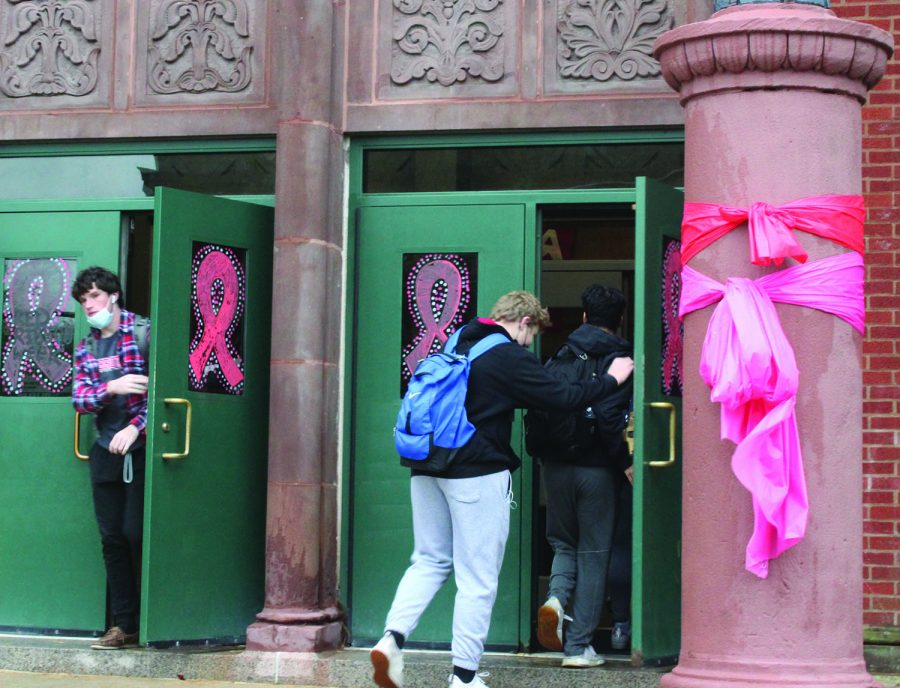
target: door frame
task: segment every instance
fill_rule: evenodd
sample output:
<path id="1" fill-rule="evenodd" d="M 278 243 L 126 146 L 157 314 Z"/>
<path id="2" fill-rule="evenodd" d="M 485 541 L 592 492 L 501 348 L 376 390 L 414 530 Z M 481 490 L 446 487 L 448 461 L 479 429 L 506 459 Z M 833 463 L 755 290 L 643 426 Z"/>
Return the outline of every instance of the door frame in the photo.
<path id="1" fill-rule="evenodd" d="M 637 188 L 576 189 L 368 193 L 363 191 L 363 166 L 365 153 L 372 150 L 399 149 L 460 148 L 504 146 L 528 147 L 570 145 L 657 143 L 684 143 L 684 129 L 647 131 L 627 130 L 601 130 L 590 132 L 557 132 L 431 136 L 352 138 L 349 143 L 349 161 L 346 239 L 347 254 L 344 285 L 345 300 L 342 367 L 346 372 L 340 389 L 339 416 L 340 535 L 338 585 L 343 602 L 352 610 L 351 566 L 352 482 L 354 443 L 352 403 L 356 377 L 354 366 L 355 345 L 357 251 L 356 253 L 357 210 L 364 207 L 487 204 L 521 204 L 525 206 L 526 228 L 535 238 L 534 252 L 525 256 L 525 289 L 537 293 L 540 288 L 540 243 L 536 228 L 541 206 L 584 204 L 634 204 L 637 199 Z M 519 510 L 521 521 L 519 551 L 522 561 L 531 561 L 534 511 L 531 496 L 534 492 L 534 471 L 532 458 L 522 452 L 522 495 L 529 495 L 526 508 L 524 499 Z M 519 644 L 526 647 L 530 639 L 532 576 L 531 566 L 521 566 L 519 580 Z"/>

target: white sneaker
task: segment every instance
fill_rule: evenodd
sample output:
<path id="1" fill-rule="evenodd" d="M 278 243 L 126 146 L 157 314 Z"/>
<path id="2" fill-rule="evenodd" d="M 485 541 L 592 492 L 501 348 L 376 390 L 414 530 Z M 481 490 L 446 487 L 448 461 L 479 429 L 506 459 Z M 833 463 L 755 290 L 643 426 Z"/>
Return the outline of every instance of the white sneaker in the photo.
<path id="1" fill-rule="evenodd" d="M 559 651 L 563 650 L 563 630 L 564 610 L 557 597 L 552 596 L 538 609 L 537 632 L 537 637 L 540 644 L 548 650 Z"/>
<path id="2" fill-rule="evenodd" d="M 448 680 L 449 688 L 476 688 L 480 687 L 485 688 L 489 688 L 482 678 L 489 677 L 489 672 L 481 672 L 476 674 L 472 681 L 469 683 L 465 683 L 457 676 L 453 674 L 450 675 Z"/>
<path id="3" fill-rule="evenodd" d="M 382 688 L 403 688 L 403 659 L 402 652 L 391 633 L 387 632 L 370 652 L 370 657 L 374 670 L 373 679 L 376 685 Z"/>
<path id="4" fill-rule="evenodd" d="M 583 668 L 596 667 L 604 664 L 605 660 L 596 653 L 591 645 L 588 645 L 581 654 L 572 656 L 566 656 L 562 661 L 562 667 Z"/>

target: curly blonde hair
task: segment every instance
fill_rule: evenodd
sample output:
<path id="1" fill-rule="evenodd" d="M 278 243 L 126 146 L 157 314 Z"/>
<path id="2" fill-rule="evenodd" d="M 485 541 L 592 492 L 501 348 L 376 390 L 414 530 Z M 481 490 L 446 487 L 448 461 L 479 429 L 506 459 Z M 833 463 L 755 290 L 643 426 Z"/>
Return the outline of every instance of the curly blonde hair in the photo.
<path id="1" fill-rule="evenodd" d="M 530 318 L 531 324 L 538 327 L 538 329 L 543 329 L 550 325 L 549 311 L 543 307 L 537 297 L 527 291 L 517 290 L 508 293 L 500 297 L 491 310 L 490 317 L 496 321 L 517 321 L 526 316 Z"/>

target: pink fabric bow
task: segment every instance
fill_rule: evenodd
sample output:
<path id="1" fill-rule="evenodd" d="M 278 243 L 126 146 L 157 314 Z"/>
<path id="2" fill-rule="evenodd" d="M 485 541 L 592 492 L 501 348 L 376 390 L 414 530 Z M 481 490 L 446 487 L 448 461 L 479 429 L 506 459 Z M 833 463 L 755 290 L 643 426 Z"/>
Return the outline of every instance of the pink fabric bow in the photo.
<path id="1" fill-rule="evenodd" d="M 778 206 L 756 201 L 749 209 L 738 208 L 708 203 L 685 203 L 682 227 L 682 259 L 685 264 L 696 254 L 733 229 L 746 222 L 749 228 L 751 263 L 758 265 L 781 264 L 788 256 L 803 264 L 809 256 L 794 236 L 792 229 L 806 231 L 834 241 L 861 254 L 864 250 L 863 225 L 865 218 L 864 202 L 862 196 L 842 195 L 824 195 L 800 199 Z"/>
<path id="2" fill-rule="evenodd" d="M 768 576 L 768 562 L 804 538 L 808 512 L 808 502 L 795 411 L 799 374 L 792 347 L 785 336 L 773 302 L 810 307 L 841 317 L 861 333 L 864 329 L 863 260 L 858 253 L 846 253 L 799 265 L 752 280 L 745 278 L 729 278 L 725 286 L 687 266 L 682 269 L 681 316 L 721 301 L 712 314 L 701 353 L 700 374 L 711 390 L 710 400 L 721 403 L 721 437 L 737 443 L 731 462 L 733 473 L 752 495 L 755 528 L 746 549 L 745 568 L 763 579 Z"/>

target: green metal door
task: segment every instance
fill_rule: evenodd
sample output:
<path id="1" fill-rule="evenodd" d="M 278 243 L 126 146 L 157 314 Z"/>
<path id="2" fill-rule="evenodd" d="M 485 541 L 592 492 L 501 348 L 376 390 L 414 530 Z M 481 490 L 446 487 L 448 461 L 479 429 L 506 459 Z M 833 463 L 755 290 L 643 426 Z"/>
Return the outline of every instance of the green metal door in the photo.
<path id="1" fill-rule="evenodd" d="M 357 645 L 374 642 L 383 634 L 385 617 L 413 549 L 408 469 L 400 467 L 391 433 L 402 396 L 402 375 L 435 344 L 435 332 L 454 329 L 453 314 L 486 316 L 497 298 L 510 290 L 526 288 L 526 251 L 534 252 L 533 231 L 528 233 L 524 203 L 482 205 L 472 203 L 467 205 L 364 207 L 358 210 L 356 251 L 355 350 L 353 354 L 352 425 L 350 433 L 351 479 L 350 578 L 349 603 L 352 640 Z M 515 649 L 520 640 L 520 567 L 529 563 L 522 561 L 521 510 L 514 513 L 487 645 Z M 411 639 L 411 644 L 450 645 L 454 584 L 449 580 L 427 611 Z M 521 496 L 522 470 L 513 475 L 513 490 Z M 423 295 L 424 302 L 415 300 L 415 293 Z M 519 434 L 514 431 L 514 449 Z"/>
<path id="2" fill-rule="evenodd" d="M 141 642 L 158 644 L 209 639 L 238 642 L 263 606 L 265 514 L 266 495 L 273 209 L 158 187 L 155 196 L 151 309 L 153 314 L 150 359 L 152 374 L 149 398 L 141 626 Z"/>
<path id="3" fill-rule="evenodd" d="M 635 450 L 632 657 L 635 664 L 668 664 L 677 661 L 680 637 L 681 533 L 681 470 L 680 325 L 677 319 L 677 287 L 680 268 L 679 240 L 683 201 L 682 192 L 646 178 L 637 178 L 636 184 L 635 329 Z"/>
<path id="4" fill-rule="evenodd" d="M 116 270 L 119 259 L 120 216 L 118 212 L 0 212 L 0 267 L 3 273 L 3 321 L 0 345 L 0 511 L 0 628 L 41 632 L 66 631 L 77 634 L 101 633 L 105 626 L 106 582 L 97 527 L 94 520 L 88 464 L 76 458 L 74 443 L 75 414 L 70 400 L 74 348 L 88 330 L 79 305 L 68 295 L 78 270 L 98 263 Z M 80 450 L 86 454 L 91 443 L 86 435 Z M 85 435 L 89 434 L 89 422 L 84 420 Z"/>

